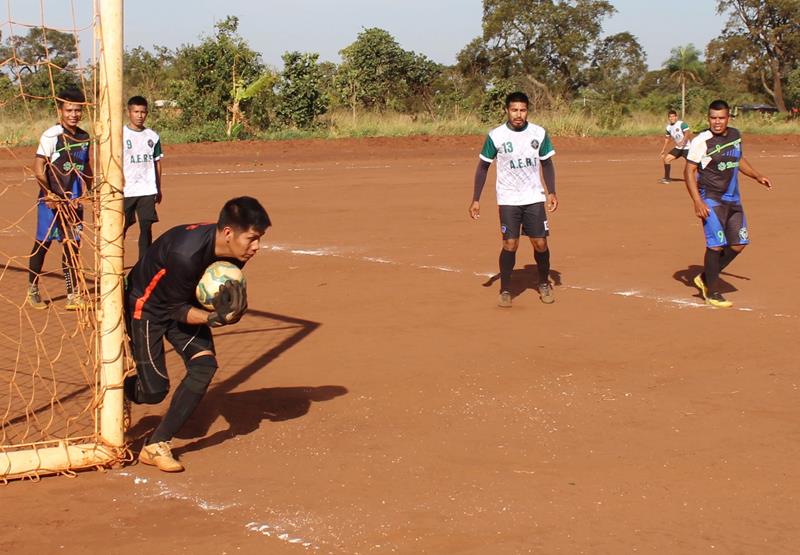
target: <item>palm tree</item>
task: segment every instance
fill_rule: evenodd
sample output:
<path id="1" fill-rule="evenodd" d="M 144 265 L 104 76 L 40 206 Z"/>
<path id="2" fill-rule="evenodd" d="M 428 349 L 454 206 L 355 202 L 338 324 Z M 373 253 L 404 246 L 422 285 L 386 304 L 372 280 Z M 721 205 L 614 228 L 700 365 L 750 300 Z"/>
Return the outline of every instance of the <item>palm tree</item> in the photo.
<path id="1" fill-rule="evenodd" d="M 670 57 L 663 65 L 670 73 L 669 77 L 679 82 L 681 86 L 681 118 L 685 118 L 686 83 L 688 79 L 696 82 L 700 81 L 700 75 L 704 68 L 704 64 L 699 59 L 701 52 L 691 43 L 685 46 L 679 46 L 672 49 L 670 53 Z"/>

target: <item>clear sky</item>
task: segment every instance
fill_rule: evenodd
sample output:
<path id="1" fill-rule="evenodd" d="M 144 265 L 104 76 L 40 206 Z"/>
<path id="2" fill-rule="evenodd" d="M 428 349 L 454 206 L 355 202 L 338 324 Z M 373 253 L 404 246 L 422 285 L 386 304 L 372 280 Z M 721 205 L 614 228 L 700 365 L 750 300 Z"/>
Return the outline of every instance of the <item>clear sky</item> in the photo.
<path id="1" fill-rule="evenodd" d="M 212 33 L 214 22 L 234 14 L 240 18 L 240 33 L 268 64 L 280 68 L 282 53 L 289 50 L 318 52 L 322 60 L 339 61 L 338 51 L 354 41 L 361 28 L 378 27 L 390 32 L 404 49 L 417 51 L 440 63 L 453 64 L 457 54 L 466 44 L 481 33 L 482 0 L 127 0 L 125 4 L 125 43 L 127 47 L 160 45 L 172 48 L 189 43 L 196 43 L 201 35 Z M 635 35 L 647 54 L 650 68 L 659 68 L 668 57 L 671 47 L 692 43 L 702 51 L 710 40 L 719 35 L 725 18 L 716 14 L 716 0 L 672 0 L 665 2 L 650 0 L 610 0 L 619 12 L 603 22 L 606 34 L 628 31 Z M 79 28 L 91 24 L 92 0 L 42 0 L 47 26 L 73 28 L 71 11 L 74 7 Z M 41 23 L 40 0 L 0 0 L 0 32 L 6 37 L 9 33 L 9 12 L 12 20 L 36 25 Z M 91 51 L 88 46 L 82 46 L 87 59 Z"/>

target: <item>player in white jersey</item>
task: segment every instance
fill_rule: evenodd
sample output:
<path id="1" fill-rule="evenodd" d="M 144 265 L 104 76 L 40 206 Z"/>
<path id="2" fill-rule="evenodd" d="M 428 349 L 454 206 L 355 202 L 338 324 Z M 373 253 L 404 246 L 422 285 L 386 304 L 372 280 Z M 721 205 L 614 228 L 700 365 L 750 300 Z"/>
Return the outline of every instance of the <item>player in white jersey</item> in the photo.
<path id="1" fill-rule="evenodd" d="M 152 242 L 152 223 L 159 221 L 155 206 L 162 201 L 161 176 L 161 160 L 163 156 L 159 134 L 144 126 L 148 113 L 148 102 L 143 96 L 134 96 L 127 102 L 129 122 L 124 128 L 123 140 L 124 146 L 124 212 L 125 216 L 124 233 L 138 220 L 140 229 L 138 245 L 140 259 Z"/>
<path id="2" fill-rule="evenodd" d="M 671 162 L 678 158 L 686 158 L 689 151 L 692 133 L 688 125 L 678 118 L 676 110 L 669 110 L 668 115 L 668 123 L 665 128 L 665 135 L 664 142 L 659 157 L 663 160 L 664 176 L 658 183 L 668 184 L 671 183 L 670 173 L 671 167 Z M 671 140 L 675 146 L 667 153 L 665 152 Z"/>
<path id="3" fill-rule="evenodd" d="M 552 159 L 555 152 L 549 136 L 544 128 L 527 121 L 529 102 L 528 97 L 522 92 L 510 93 L 506 99 L 507 122 L 489 132 L 480 155 L 480 160 L 475 174 L 473 199 L 469 209 L 470 217 L 476 220 L 480 217 L 480 196 L 485 183 L 488 169 L 493 159 L 497 161 L 496 193 L 499 210 L 502 238 L 502 248 L 499 259 L 500 279 L 500 297 L 498 303 L 499 307 L 510 308 L 512 299 L 511 280 L 521 233 L 529 237 L 533 246 L 538 275 L 538 290 L 541 301 L 547 304 L 555 302 L 549 280 L 550 256 L 547 240 L 549 233 L 546 211 L 554 212 L 558 206 L 555 188 L 555 169 Z"/>

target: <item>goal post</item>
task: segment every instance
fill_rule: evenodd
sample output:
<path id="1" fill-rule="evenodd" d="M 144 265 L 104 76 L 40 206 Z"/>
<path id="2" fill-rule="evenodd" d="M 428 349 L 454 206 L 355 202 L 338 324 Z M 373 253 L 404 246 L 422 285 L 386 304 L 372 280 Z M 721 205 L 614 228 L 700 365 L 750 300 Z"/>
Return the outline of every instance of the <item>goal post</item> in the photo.
<path id="1" fill-rule="evenodd" d="M 99 105 L 96 134 L 99 145 L 99 206 L 100 234 L 99 242 L 100 300 L 97 320 L 100 339 L 100 364 L 102 401 L 100 417 L 100 434 L 105 443 L 114 447 L 124 446 L 123 413 L 123 379 L 125 354 L 124 347 L 125 333 L 123 317 L 123 274 L 124 270 L 123 225 L 122 109 L 123 49 L 123 0 L 99 0 L 99 34 L 101 49 L 99 69 Z"/>
<path id="2" fill-rule="evenodd" d="M 27 289 L 28 250 L 27 236 L 16 242 L 13 235 L 29 234 L 35 207 L 0 223 L 0 315 L 5 327 L 0 330 L 0 482 L 18 478 L 35 478 L 47 474 L 73 472 L 80 469 L 108 466 L 124 459 L 128 453 L 123 427 L 123 383 L 126 361 L 124 313 L 124 294 L 122 117 L 123 0 L 93 0 L 92 28 L 95 51 L 92 91 L 85 91 L 92 120 L 95 152 L 92 201 L 84 204 L 93 217 L 85 222 L 80 236 L 92 252 L 93 268 L 77 256 L 78 291 L 90 300 L 86 308 L 72 313 L 64 312 L 63 297 L 57 296 L 58 272 L 43 272 L 39 280 L 42 298 L 47 300 L 46 310 L 35 310 L 21 294 Z M 35 191 L 25 182 L 0 185 L 0 196 L 12 196 L 19 205 Z M 18 82 L 22 104 L 38 98 L 26 93 L 21 78 Z M 0 71 L 20 61 L 14 52 L 13 58 L 1 62 Z M 58 218 L 71 208 L 57 207 Z M 65 234 L 64 249 L 72 238 Z M 72 29 L 77 43 L 78 29 Z M 42 24 L 42 38 L 47 30 Z"/>

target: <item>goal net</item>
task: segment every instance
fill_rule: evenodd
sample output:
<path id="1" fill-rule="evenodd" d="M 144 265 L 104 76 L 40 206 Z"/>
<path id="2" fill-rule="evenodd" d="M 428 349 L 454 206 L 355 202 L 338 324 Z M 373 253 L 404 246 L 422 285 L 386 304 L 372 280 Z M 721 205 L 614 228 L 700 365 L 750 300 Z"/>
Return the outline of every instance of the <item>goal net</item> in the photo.
<path id="1" fill-rule="evenodd" d="M 66 0 L 46 14 L 45 3 L 5 1 L 5 13 L 0 13 L 0 261 L 0 481 L 111 465 L 124 458 L 122 377 L 126 359 L 122 310 L 123 257 L 122 244 L 122 69 L 122 0 Z M 45 170 L 74 175 L 92 185 L 78 201 L 38 197 L 44 188 L 36 177 L 36 154 L 40 136 L 58 122 L 59 94 L 70 88 L 83 91 L 82 119 L 77 126 L 89 133 L 90 165 L 71 164 L 69 140 L 56 144 L 50 162 L 67 155 L 69 161 L 44 165 Z M 32 271 L 40 261 L 42 244 L 49 245 L 41 271 Z"/>

